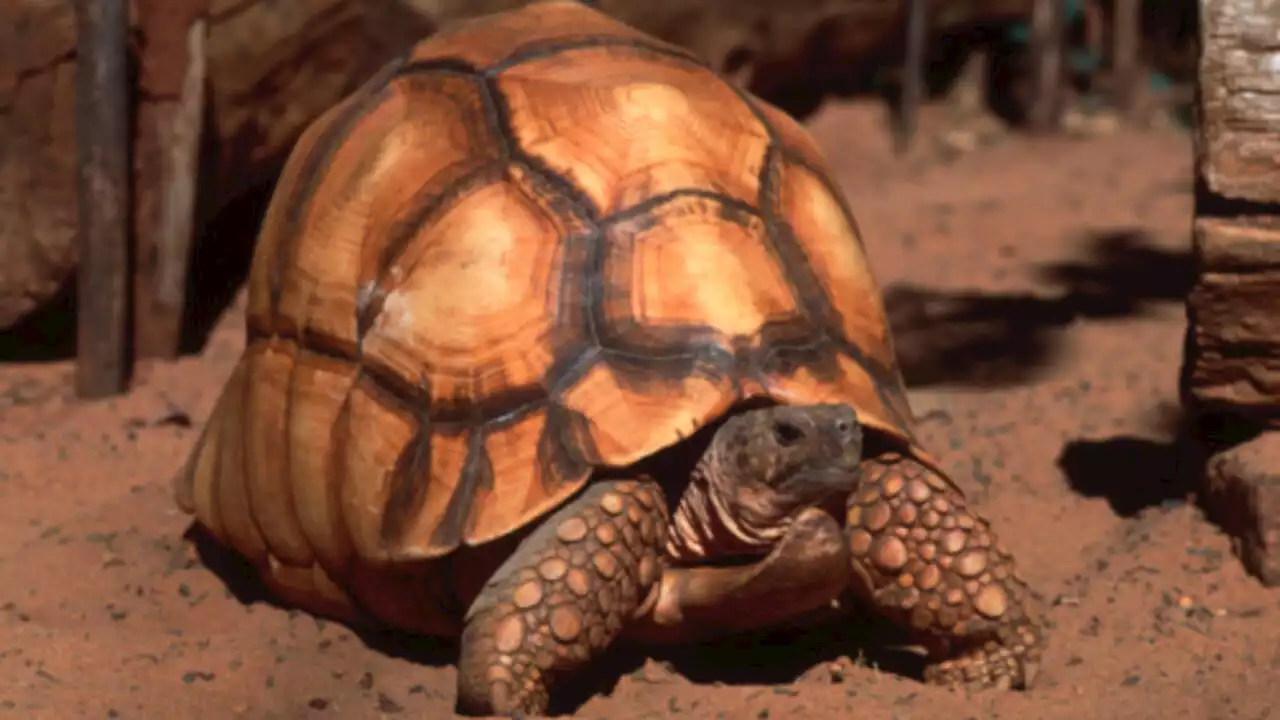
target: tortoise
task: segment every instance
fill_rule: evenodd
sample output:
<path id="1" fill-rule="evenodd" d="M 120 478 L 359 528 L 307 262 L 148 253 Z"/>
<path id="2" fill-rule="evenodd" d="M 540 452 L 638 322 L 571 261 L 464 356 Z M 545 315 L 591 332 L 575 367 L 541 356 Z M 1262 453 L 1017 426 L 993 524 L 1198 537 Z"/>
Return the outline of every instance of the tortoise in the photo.
<path id="1" fill-rule="evenodd" d="M 289 156 L 267 210 L 250 270 L 245 347 L 175 485 L 176 502 L 215 540 L 245 557 L 283 601 L 320 615 L 460 639 L 457 712 L 470 715 L 544 713 L 553 688 L 621 638 L 678 642 L 774 623 L 829 605 L 843 591 L 916 633 L 932 653 L 925 681 L 952 687 L 1027 686 L 1045 641 L 1033 598 L 1008 551 L 918 440 L 879 293 L 855 222 L 810 135 L 786 114 L 728 83 L 695 57 L 576 2 L 546 0 L 453 26 L 423 41 L 311 124 Z"/>

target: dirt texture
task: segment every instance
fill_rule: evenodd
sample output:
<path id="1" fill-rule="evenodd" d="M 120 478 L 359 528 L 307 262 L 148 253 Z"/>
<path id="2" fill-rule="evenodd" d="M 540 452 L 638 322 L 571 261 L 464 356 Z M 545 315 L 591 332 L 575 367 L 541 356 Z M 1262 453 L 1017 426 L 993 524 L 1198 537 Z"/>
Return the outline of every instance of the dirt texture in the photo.
<path id="1" fill-rule="evenodd" d="M 1172 130 L 1128 132 L 1085 140 L 1004 138 L 968 153 L 929 144 L 917 157 L 894 161 L 880 106 L 839 104 L 811 121 L 854 205 L 886 297 L 923 436 L 1018 555 L 1026 578 L 1050 604 L 1051 645 L 1033 690 L 961 695 L 920 684 L 916 656 L 895 648 L 891 629 L 874 619 L 837 622 L 803 632 L 776 632 L 706 647 L 617 652 L 565 708 L 588 718 L 690 717 L 1059 718 L 1264 718 L 1271 711 L 1280 669 L 1280 591 L 1267 591 L 1244 572 L 1227 539 L 1188 499 L 1193 462 L 1170 443 L 1178 426 L 1177 392 L 1191 264 L 1192 154 L 1189 136 Z M 240 349 L 243 315 L 238 303 L 226 312 L 202 355 L 143 370 L 130 397 L 84 406 L 70 399 L 71 366 L 65 360 L 3 367 L 0 378 L 0 718 L 355 718 L 448 717 L 453 706 L 456 655 L 435 643 L 366 635 L 272 605 L 228 563 L 197 564 L 182 536 L 188 522 L 173 506 L 169 488 Z"/>

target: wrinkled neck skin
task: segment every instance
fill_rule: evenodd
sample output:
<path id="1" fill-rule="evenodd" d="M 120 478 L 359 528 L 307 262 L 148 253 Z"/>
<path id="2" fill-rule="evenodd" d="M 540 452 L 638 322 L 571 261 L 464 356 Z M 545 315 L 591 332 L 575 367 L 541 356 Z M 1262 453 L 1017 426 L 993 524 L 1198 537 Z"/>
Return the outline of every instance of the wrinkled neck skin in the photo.
<path id="1" fill-rule="evenodd" d="M 679 565 L 692 564 L 724 558 L 765 556 L 785 534 L 791 519 L 754 524 L 745 512 L 734 512 L 734 502 L 726 493 L 726 488 L 732 487 L 731 480 L 715 475 L 723 465 L 717 462 L 717 452 L 714 447 L 709 449 L 693 470 L 690 481 L 673 514 L 669 529 L 667 548 L 670 560 Z"/>

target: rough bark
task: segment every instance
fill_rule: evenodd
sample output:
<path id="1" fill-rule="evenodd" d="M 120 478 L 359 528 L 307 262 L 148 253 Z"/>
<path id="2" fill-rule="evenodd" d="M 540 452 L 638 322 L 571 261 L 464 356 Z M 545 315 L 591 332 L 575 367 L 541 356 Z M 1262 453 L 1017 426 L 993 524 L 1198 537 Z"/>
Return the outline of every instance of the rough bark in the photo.
<path id="1" fill-rule="evenodd" d="M 197 209 L 204 216 L 249 187 L 269 177 L 305 125 L 403 48 L 372 34 L 366 12 L 376 0 L 132 0 L 132 48 L 138 63 L 134 113 L 133 181 L 136 187 L 135 227 L 152 228 L 163 222 L 160 195 L 175 158 L 165 158 L 160 138 L 172 130 L 187 71 L 188 28 L 196 17 L 205 17 L 206 82 Z M 76 268 L 75 136 L 74 103 L 76 33 L 72 0 L 9 0 L 0 3 L 0 329 L 6 328 L 53 295 Z M 146 287 L 159 288 L 158 269 L 153 268 Z"/>
<path id="2" fill-rule="evenodd" d="M 1198 154 L 1200 169 L 1211 191 L 1228 198 L 1264 203 L 1280 203 L 1280 0 L 1201 0 L 1201 54 L 1199 66 L 1201 106 Z"/>

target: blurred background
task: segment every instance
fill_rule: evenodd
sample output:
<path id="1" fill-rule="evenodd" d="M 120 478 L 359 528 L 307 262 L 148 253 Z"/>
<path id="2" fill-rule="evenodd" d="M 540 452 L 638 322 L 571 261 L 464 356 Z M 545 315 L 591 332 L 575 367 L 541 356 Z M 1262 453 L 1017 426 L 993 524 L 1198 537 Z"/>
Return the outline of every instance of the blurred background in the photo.
<path id="1" fill-rule="evenodd" d="M 900 155 L 909 146 L 919 152 L 965 153 L 1009 133 L 1032 131 L 1083 134 L 1114 132 L 1118 125 L 1189 124 L 1195 67 L 1197 3 L 1187 0 L 792 0 L 600 0 L 592 5 L 637 27 L 694 51 L 735 81 L 806 122 L 834 101 L 862 101 L 885 111 Z M 286 152 L 306 123 L 411 44 L 451 22 L 516 6 L 519 0 L 139 0 L 130 18 L 128 84 L 131 146 L 132 350 L 139 356 L 171 357 L 195 350 L 244 275 L 257 217 Z M 76 244 L 75 97 L 76 40 L 74 2 L 52 0 L 13 0 L 0 9 L 0 271 L 0 358 L 67 356 L 74 344 Z M 919 139 L 914 132 L 921 104 L 946 116 Z M 166 209 L 163 189 L 178 183 L 192 196 L 179 212 Z M 198 123 L 187 120 L 183 144 L 163 139 L 171 124 L 195 112 Z M 182 97 L 184 76 L 195 72 L 198 98 Z M 1036 13 L 1053 16 L 1037 36 Z M 918 12 L 919 35 L 912 45 L 912 12 Z M 176 162 L 187 179 L 174 179 Z"/>

